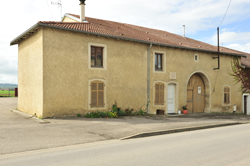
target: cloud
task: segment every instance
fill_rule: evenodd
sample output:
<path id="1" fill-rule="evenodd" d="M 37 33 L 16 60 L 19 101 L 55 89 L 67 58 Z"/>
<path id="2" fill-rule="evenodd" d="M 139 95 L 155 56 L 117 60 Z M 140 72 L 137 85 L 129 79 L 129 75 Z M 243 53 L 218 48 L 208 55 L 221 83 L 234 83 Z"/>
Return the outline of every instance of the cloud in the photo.
<path id="1" fill-rule="evenodd" d="M 222 45 L 229 48 L 245 52 L 250 53 L 250 31 L 248 32 L 238 32 L 230 31 L 229 29 L 226 29 L 222 30 L 222 33 L 220 33 L 220 45 Z M 217 43 L 217 34 L 215 35 L 213 35 L 210 40 L 212 44 L 216 45 Z"/>
<path id="2" fill-rule="evenodd" d="M 228 5 L 228 1 L 222 0 L 194 0 L 190 1 L 182 0 L 157 0 L 153 1 L 147 0 L 120 1 L 114 0 L 105 1 L 101 0 L 97 0 L 93 1 L 86 1 L 86 16 L 108 20 L 127 23 L 147 27 L 159 29 L 182 35 L 183 29 L 182 25 L 186 25 L 186 35 L 192 34 L 196 34 L 202 31 L 203 37 L 197 37 L 200 39 L 209 38 L 213 44 L 213 37 L 207 35 L 207 31 L 216 28 L 220 23 L 224 15 Z M 15 1 L 13 6 L 13 1 L 5 1 L 1 2 L 1 6 L 5 6 L 0 11 L 2 26 L 0 26 L 0 82 L 8 82 L 17 81 L 17 60 L 18 50 L 17 46 L 9 46 L 9 42 L 39 21 L 60 21 L 60 9 L 56 6 L 50 4 L 51 0 L 23 0 L 21 1 Z M 238 0 L 232 2 L 227 15 L 222 25 L 225 29 L 221 34 L 222 41 L 228 46 L 249 51 L 247 43 L 250 43 L 247 39 L 248 32 L 238 32 L 226 27 L 227 25 L 237 23 L 246 20 L 250 18 L 250 0 Z M 80 12 L 79 1 L 66 0 L 62 0 L 63 6 L 63 13 L 68 13 L 79 14 Z"/>
<path id="3" fill-rule="evenodd" d="M 241 44 L 235 43 L 237 44 L 231 44 L 226 47 L 230 48 L 244 52 L 249 53 L 250 53 L 250 43 L 245 44 Z"/>
<path id="4" fill-rule="evenodd" d="M 196 33 L 197 31 L 206 30 L 217 27 L 220 23 L 224 15 L 228 5 L 224 0 L 194 0 L 190 1 L 178 0 L 173 1 L 157 0 L 153 2 L 148 0 L 134 0 L 133 2 L 129 1 L 111 1 L 107 7 L 107 1 L 98 0 L 94 1 L 87 1 L 87 16 L 106 19 L 123 22 L 149 27 L 160 29 L 175 33 L 182 33 L 182 25 L 186 25 L 188 33 Z M 250 1 L 244 0 L 238 0 L 232 2 L 227 15 L 223 23 L 225 25 L 236 21 L 243 20 L 249 18 L 250 12 L 249 8 L 250 6 Z M 99 11 L 104 11 L 101 15 Z M 105 9 L 102 8 L 105 6 Z"/>
<path id="5" fill-rule="evenodd" d="M 1 57 L 0 62 L 0 83 L 17 83 L 17 71 L 18 73 L 17 59 L 5 57 Z"/>
<path id="6" fill-rule="evenodd" d="M 230 32 L 226 31 L 222 32 L 224 33 L 220 33 L 220 43 L 226 44 L 237 43 L 243 43 L 250 42 L 250 31 L 248 32 L 237 32 L 239 33 L 231 31 Z M 215 36 L 212 36 L 212 40 L 214 44 L 217 43 L 217 35 L 213 35 Z"/>

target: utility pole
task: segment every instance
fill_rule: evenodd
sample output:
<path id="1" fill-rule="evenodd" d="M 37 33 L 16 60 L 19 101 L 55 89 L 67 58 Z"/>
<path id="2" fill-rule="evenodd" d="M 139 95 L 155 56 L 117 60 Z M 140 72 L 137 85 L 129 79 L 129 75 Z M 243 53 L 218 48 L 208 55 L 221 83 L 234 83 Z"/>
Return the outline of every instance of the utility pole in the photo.
<path id="1" fill-rule="evenodd" d="M 217 33 L 218 47 L 218 57 L 213 57 L 213 59 L 219 58 L 218 59 L 218 68 L 214 68 L 214 70 L 220 69 L 220 56 L 219 52 L 220 54 L 219 45 L 219 26 L 217 29 Z"/>

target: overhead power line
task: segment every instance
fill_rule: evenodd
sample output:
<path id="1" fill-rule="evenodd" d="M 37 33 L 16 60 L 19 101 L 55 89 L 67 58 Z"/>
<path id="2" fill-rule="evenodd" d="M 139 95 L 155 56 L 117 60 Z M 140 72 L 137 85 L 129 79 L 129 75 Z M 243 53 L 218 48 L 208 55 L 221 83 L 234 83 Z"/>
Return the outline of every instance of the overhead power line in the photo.
<path id="1" fill-rule="evenodd" d="M 51 15 L 54 21 L 54 18 L 52 14 L 51 10 L 47 1 L 48 0 L 45 0 L 49 9 Z"/>
<path id="2" fill-rule="evenodd" d="M 222 23 L 223 22 L 226 15 L 230 6 L 232 0 L 230 0 L 228 7 L 224 16 L 219 26 L 220 27 Z"/>

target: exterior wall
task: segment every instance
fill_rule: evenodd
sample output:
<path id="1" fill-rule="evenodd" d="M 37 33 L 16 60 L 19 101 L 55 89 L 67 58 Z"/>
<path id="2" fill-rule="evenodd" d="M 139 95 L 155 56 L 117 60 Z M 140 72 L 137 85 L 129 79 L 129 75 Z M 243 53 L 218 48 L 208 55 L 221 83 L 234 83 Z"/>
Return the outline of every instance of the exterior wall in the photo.
<path id="1" fill-rule="evenodd" d="M 181 110 L 184 105 L 186 105 L 187 86 L 189 79 L 193 74 L 198 73 L 202 77 L 205 84 L 205 105 L 208 105 L 204 112 L 233 112 L 233 105 L 236 104 L 238 113 L 242 111 L 241 96 L 243 95 L 238 91 L 239 87 L 239 84 L 235 85 L 232 77 L 227 73 L 231 71 L 231 63 L 232 57 L 223 55 L 220 56 L 220 70 L 213 70 L 213 68 L 217 68 L 218 64 L 218 60 L 212 58 L 215 54 L 185 50 L 155 46 L 153 46 L 151 50 L 151 58 L 150 63 L 152 68 L 150 69 L 151 73 L 150 91 L 151 93 L 154 91 L 154 86 L 152 86 L 156 81 L 164 82 L 167 84 L 173 81 L 178 83 L 178 91 L 176 95 L 176 111 Z M 153 60 L 155 52 L 166 52 L 166 73 L 155 73 L 153 69 L 154 67 Z M 223 87 L 228 84 L 231 88 L 231 104 L 224 106 L 223 103 Z M 157 109 L 163 109 L 167 113 L 167 98 L 164 100 L 166 101 L 164 106 L 157 106 L 153 105 L 154 99 L 152 94 L 150 96 L 151 105 L 150 110 L 151 113 L 155 114 Z M 176 72 L 176 79 L 170 79 L 170 72 Z M 199 55 L 199 61 L 195 63 L 194 57 L 195 53 Z M 167 95 L 167 85 L 165 89 Z M 206 77 L 208 82 L 204 79 Z"/>
<path id="2" fill-rule="evenodd" d="M 75 20 L 68 17 L 64 17 L 63 21 L 61 22 L 79 22 Z"/>
<path id="3" fill-rule="evenodd" d="M 128 107 L 136 109 L 143 106 L 145 107 L 147 103 L 147 50 L 148 46 L 143 44 L 107 38 L 60 30 L 47 28 L 44 31 L 44 113 L 44 117 L 60 116 L 67 115 L 86 114 L 89 110 L 89 80 L 105 80 L 106 96 L 106 109 L 91 109 L 91 111 L 96 111 L 100 110 L 104 111 L 108 111 L 116 101 L 120 107 L 124 109 Z M 89 60 L 88 53 L 89 43 L 96 44 L 102 44 L 106 45 L 107 57 L 107 65 L 105 69 L 95 70 L 89 68 Z"/>
<path id="4" fill-rule="evenodd" d="M 85 114 L 90 111 L 106 111 L 110 110 L 115 100 L 122 109 L 129 107 L 137 110 L 141 107 L 146 107 L 147 101 L 147 50 L 149 45 L 133 42 L 102 37 L 49 28 L 44 28 L 19 44 L 19 102 L 19 110 L 31 114 L 35 113 L 39 116 L 48 117 L 56 117 L 80 114 Z M 176 84 L 176 107 L 175 111 L 182 110 L 182 107 L 186 104 L 187 86 L 189 79 L 193 74 L 198 73 L 202 78 L 205 84 L 205 112 L 233 112 L 233 104 L 236 104 L 238 113 L 242 111 L 242 94 L 238 90 L 240 85 L 234 85 L 233 78 L 227 73 L 231 71 L 231 61 L 232 57 L 221 55 L 221 70 L 213 70 L 217 65 L 217 59 L 212 59 L 215 54 L 156 46 L 153 46 L 150 51 L 150 113 L 155 114 L 157 109 L 163 109 L 167 114 L 167 93 L 169 84 Z M 105 108 L 93 109 L 89 107 L 90 99 L 90 82 L 93 80 L 102 80 L 105 84 Z M 106 66 L 102 69 L 94 69 L 89 66 L 89 50 L 91 45 L 103 45 L 106 53 Z M 161 82 L 165 84 L 165 103 L 162 107 L 154 105 L 154 83 Z M 154 53 L 164 53 L 163 59 L 164 72 L 158 72 L 154 71 Z M 231 87 L 231 105 L 223 106 L 223 87 L 226 85 Z M 176 73 L 176 79 L 170 79 L 170 72 Z M 194 56 L 197 53 L 199 57 L 199 61 L 195 63 Z"/>
<path id="5" fill-rule="evenodd" d="M 23 112 L 34 115 L 35 113 L 39 117 L 43 115 L 42 110 L 43 112 L 43 30 L 39 29 L 36 33 L 24 40 L 19 43 L 18 48 L 18 90 L 18 109 Z"/>

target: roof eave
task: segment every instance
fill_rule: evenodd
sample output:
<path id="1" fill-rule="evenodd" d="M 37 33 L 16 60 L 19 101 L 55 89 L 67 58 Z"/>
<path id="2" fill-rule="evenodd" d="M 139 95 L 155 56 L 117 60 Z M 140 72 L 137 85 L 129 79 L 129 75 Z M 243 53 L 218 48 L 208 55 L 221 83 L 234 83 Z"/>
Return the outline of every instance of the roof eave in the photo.
<path id="1" fill-rule="evenodd" d="M 19 43 L 20 42 L 22 38 L 27 38 L 28 36 L 29 35 L 35 32 L 39 27 L 39 23 L 38 23 L 34 25 L 20 35 L 10 42 L 10 45 L 14 45 Z"/>
<path id="2" fill-rule="evenodd" d="M 10 45 L 14 45 L 19 43 L 20 39 L 26 36 L 28 35 L 26 34 L 32 33 L 32 31 L 36 30 L 41 27 L 46 27 L 58 29 L 70 31 L 82 33 L 88 34 L 101 36 L 105 37 L 118 39 L 130 41 L 138 42 L 146 44 L 150 44 L 155 45 L 169 47 L 183 49 L 198 51 L 204 52 L 215 53 L 219 53 L 216 51 L 214 51 L 202 49 L 194 48 L 180 46 L 165 44 L 152 42 L 148 41 L 148 42 L 146 41 L 135 39 L 123 37 L 108 35 L 96 33 L 86 31 L 71 29 L 60 27 L 50 25 L 39 23 L 37 23 L 26 31 L 13 40 L 11 41 Z M 240 54 L 236 54 L 230 53 L 220 52 L 220 54 L 233 56 L 244 57 L 245 57 L 246 59 L 247 55 Z"/>

